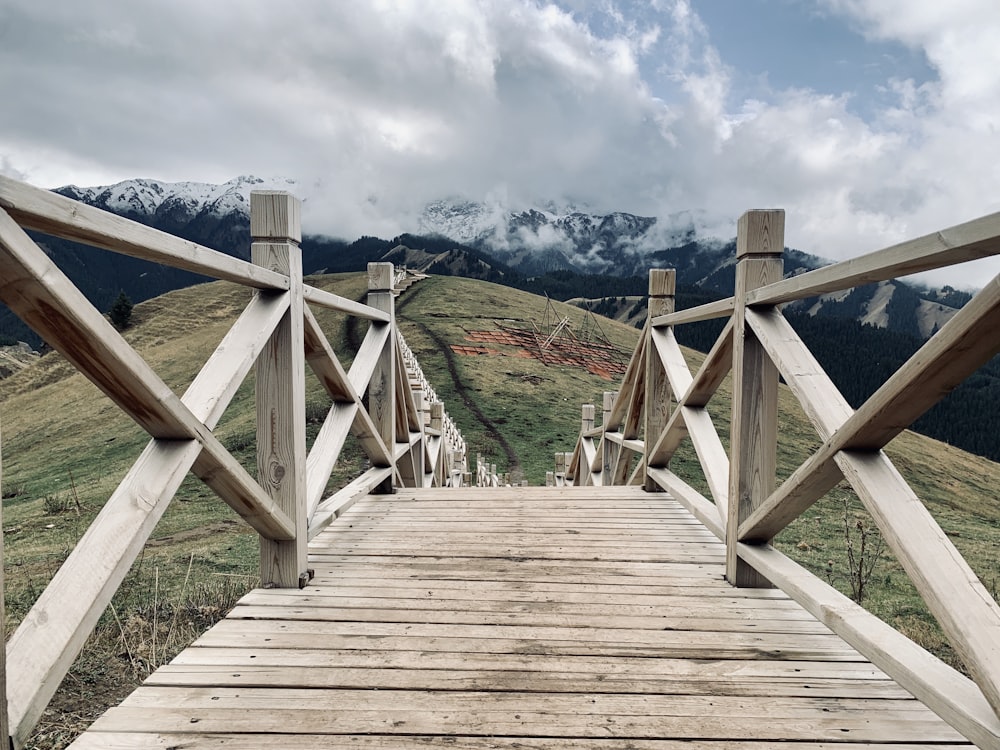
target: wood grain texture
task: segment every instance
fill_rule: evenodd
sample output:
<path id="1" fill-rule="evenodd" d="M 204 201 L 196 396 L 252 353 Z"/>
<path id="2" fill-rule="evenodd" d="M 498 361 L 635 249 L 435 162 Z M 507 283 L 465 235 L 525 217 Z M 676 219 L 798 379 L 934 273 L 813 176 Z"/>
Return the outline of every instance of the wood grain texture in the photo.
<path id="1" fill-rule="evenodd" d="M 645 440 L 652 444 L 656 436 L 661 434 L 670 417 L 673 384 L 669 378 L 668 368 L 671 363 L 664 361 L 656 342 L 659 336 L 673 335 L 671 331 L 661 331 L 652 326 L 652 318 L 673 312 L 675 307 L 676 270 L 670 269 L 651 269 L 649 273 L 649 294 L 646 325 L 643 335 L 647 337 L 644 382 L 644 408 L 643 433 Z M 653 480 L 645 478 L 643 487 L 650 492 L 660 489 Z M 642 459 L 646 468 L 650 466 L 647 455 Z M 674 395 L 683 391 L 673 390 Z"/>
<path id="2" fill-rule="evenodd" d="M 727 531 L 727 578 L 737 586 L 766 586 L 766 581 L 736 555 L 738 525 L 773 492 L 775 484 L 777 437 L 778 371 L 761 343 L 745 322 L 746 296 L 751 290 L 781 280 L 784 224 L 784 212 L 777 209 L 745 212 L 738 221 L 735 307 L 733 319 L 733 391 L 730 448 L 730 474 Z"/>
<path id="3" fill-rule="evenodd" d="M 971 221 L 797 276 L 770 284 L 765 288 L 757 289 L 748 295 L 748 304 L 776 304 L 847 289 L 857 286 L 942 267 L 1000 253 L 1000 213 L 994 213 Z"/>
<path id="4" fill-rule="evenodd" d="M 249 747 L 267 733 L 267 743 L 288 747 L 413 747 L 677 750 L 684 748 L 763 750 L 779 742 L 826 750 L 926 743 L 968 747 L 955 732 L 778 590 L 729 587 L 723 579 L 725 546 L 666 493 L 647 494 L 637 487 L 401 489 L 394 496 L 363 496 L 312 540 L 310 565 L 318 574 L 303 591 L 255 590 L 221 621 L 79 739 L 73 747 L 155 747 L 171 741 L 183 746 Z"/>
<path id="5" fill-rule="evenodd" d="M 998 716 L 1000 716 L 1000 607 L 983 585 L 950 540 L 884 453 L 842 451 L 835 459 L 877 524 L 885 540 L 948 637 L 952 645 Z"/>
<path id="6" fill-rule="evenodd" d="M 362 389 L 359 385 L 362 373 L 371 372 L 364 382 L 367 387 L 367 410 L 377 434 L 387 449 L 392 452 L 392 465 L 396 476 L 396 407 L 396 329 L 394 316 L 393 267 L 391 263 L 368 263 L 368 305 L 389 315 L 390 323 L 385 326 L 384 337 L 379 335 L 381 326 L 374 322 L 350 371 L 350 377 L 356 388 Z M 384 492 L 391 492 L 394 480 L 390 477 L 379 489 Z M 369 341 L 381 343 L 378 347 L 366 346 Z M 366 359 L 358 363 L 363 354 Z"/>
<path id="7" fill-rule="evenodd" d="M 731 316 L 733 312 L 735 303 L 734 297 L 728 298 L 696 307 L 654 317 L 650 322 L 653 327 L 675 326 L 688 323 L 714 319 Z"/>
<path id="8" fill-rule="evenodd" d="M 270 338 L 256 364 L 257 454 L 257 472 L 261 488 L 293 522 L 294 536 L 289 540 L 260 539 L 260 565 L 262 585 L 298 588 L 306 575 L 308 534 L 307 455 L 305 439 L 305 353 L 301 252 L 297 244 L 301 237 L 299 201 L 288 193 L 255 191 L 251 195 L 251 258 L 254 263 L 286 274 L 290 281 L 288 310 Z"/>

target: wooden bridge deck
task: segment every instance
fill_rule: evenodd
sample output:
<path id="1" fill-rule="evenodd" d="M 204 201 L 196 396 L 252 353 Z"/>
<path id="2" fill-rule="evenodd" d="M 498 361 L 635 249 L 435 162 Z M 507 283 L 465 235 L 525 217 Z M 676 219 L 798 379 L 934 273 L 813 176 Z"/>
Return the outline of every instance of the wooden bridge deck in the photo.
<path id="1" fill-rule="evenodd" d="M 73 748 L 399 748 L 437 746 L 463 750 L 502 748 L 673 750 L 680 747 L 746 750 L 794 740 L 797 749 L 967 745 L 960 736 L 779 591 L 730 588 L 722 579 L 724 547 L 668 496 L 629 488 L 526 489 L 496 490 L 422 490 L 362 499 L 310 545 L 316 577 L 305 591 L 257 590 L 246 596 L 230 615 L 94 724 Z"/>

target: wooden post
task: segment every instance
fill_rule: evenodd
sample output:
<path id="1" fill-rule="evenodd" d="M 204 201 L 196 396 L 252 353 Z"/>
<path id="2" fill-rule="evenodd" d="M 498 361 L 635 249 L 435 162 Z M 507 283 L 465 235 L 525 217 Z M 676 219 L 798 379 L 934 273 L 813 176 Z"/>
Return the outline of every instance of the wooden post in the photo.
<path id="1" fill-rule="evenodd" d="M 251 258 L 253 263 L 289 276 L 290 307 L 256 362 L 257 456 L 259 481 L 264 490 L 295 523 L 295 540 L 274 541 L 261 537 L 260 546 L 261 585 L 288 588 L 302 587 L 308 582 L 307 563 L 307 525 L 305 411 L 304 311 L 301 255 L 300 202 L 289 193 L 273 191 L 256 191 L 251 194 Z M 274 294 L 258 290 L 257 294 Z"/>
<path id="2" fill-rule="evenodd" d="M 602 425 L 605 435 L 602 436 L 601 444 L 602 448 L 602 485 L 614 485 L 614 467 L 616 466 L 620 445 L 611 441 L 606 438 L 607 428 L 613 407 L 618 394 L 613 391 L 604 391 L 602 398 Z"/>
<path id="3" fill-rule="evenodd" d="M 383 441 L 390 451 L 394 451 L 396 442 L 395 423 L 395 329 L 393 288 L 394 284 L 394 272 L 392 263 L 369 263 L 367 268 L 368 272 L 368 305 L 390 315 L 390 332 L 373 373 L 368 389 L 368 411 Z M 375 493 L 388 494 L 394 492 L 392 475 L 375 489 Z M 395 458 L 393 464 L 395 470 Z"/>
<path id="4" fill-rule="evenodd" d="M 676 271 L 672 269 L 650 269 L 648 284 L 649 294 L 647 312 L 647 323 L 643 334 L 646 338 L 646 347 L 644 408 L 644 440 L 647 451 L 651 449 L 667 423 L 670 412 L 670 399 L 669 384 L 665 370 L 653 344 L 651 322 L 654 317 L 675 312 Z M 647 454 L 643 455 L 643 489 L 648 492 L 662 491 L 658 484 L 649 478 L 647 471 L 648 467 Z"/>
<path id="5" fill-rule="evenodd" d="M 729 498 L 727 533 L 727 579 L 734 585 L 742 587 L 770 586 L 770 582 L 736 556 L 738 527 L 774 490 L 776 478 L 778 371 L 761 344 L 745 323 L 746 295 L 749 291 L 781 280 L 783 265 L 784 210 L 754 210 L 743 213 L 738 222 L 736 279 L 735 287 L 732 420 L 731 424 Z"/>
<path id="6" fill-rule="evenodd" d="M 442 431 L 444 416 L 444 403 L 437 401 L 430 404 L 430 412 L 429 427 L 433 430 L 440 432 Z"/>
<path id="7" fill-rule="evenodd" d="M 581 411 L 581 433 L 585 433 L 593 430 L 595 423 L 595 406 L 592 404 L 583 404 Z"/>

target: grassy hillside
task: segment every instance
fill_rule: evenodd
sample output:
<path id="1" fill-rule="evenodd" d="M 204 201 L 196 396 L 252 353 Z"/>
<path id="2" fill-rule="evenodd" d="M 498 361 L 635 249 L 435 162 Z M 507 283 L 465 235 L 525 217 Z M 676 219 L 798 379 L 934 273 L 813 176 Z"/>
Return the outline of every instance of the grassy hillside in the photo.
<path id="1" fill-rule="evenodd" d="M 144 433 L 57 355 L 50 353 L 22 372 L 0 382 L 3 426 L 3 523 L 6 545 L 8 635 L 145 445 Z M 553 366 L 518 356 L 513 348 L 497 347 L 505 356 L 460 356 L 450 348 L 467 342 L 471 331 L 495 330 L 497 320 L 528 327 L 546 314 L 547 300 L 501 286 L 455 277 L 432 277 L 413 286 L 397 302 L 401 330 L 471 447 L 516 476 L 540 485 L 556 450 L 571 450 L 578 434 L 581 402 L 601 403 L 601 393 L 618 385 L 577 367 Z M 93 695 L 115 703 L 151 670 L 171 656 L 256 581 L 256 536 L 198 480 L 187 480 L 39 728 L 38 747 L 59 747 L 103 710 Z M 925 438 L 905 433 L 888 450 L 995 597 L 1000 575 L 1000 466 Z M 169 384 L 181 393 L 247 302 L 249 290 L 217 282 L 186 289 L 137 305 L 127 337 Z M 866 522 L 850 492 L 838 489 L 779 536 L 778 545 L 849 594 L 844 525 L 856 536 L 858 520 Z M 884 552 L 870 583 L 868 607 L 952 661 L 951 655 L 895 562 Z M 253 472 L 254 434 L 252 375 L 216 432 Z M 790 394 L 783 389 L 780 472 L 784 477 L 819 443 Z M 366 277 L 353 274 L 319 277 L 314 282 L 355 300 L 364 295 Z M 342 315 L 318 313 L 333 344 L 343 350 L 357 333 Z M 630 352 L 639 335 L 633 327 L 602 320 L 602 329 L 616 345 Z M 313 432 L 326 410 L 320 386 L 310 377 L 308 415 Z M 350 442 L 334 481 L 342 481 L 360 472 L 361 454 Z M 729 403 L 727 382 L 710 409 L 726 442 Z M 557 317 L 569 316 L 573 330 L 582 330 L 585 312 L 575 307 L 554 302 Z M 692 471 L 694 464 L 689 450 L 676 458 L 678 474 Z M 690 354 L 693 368 L 701 355 Z"/>

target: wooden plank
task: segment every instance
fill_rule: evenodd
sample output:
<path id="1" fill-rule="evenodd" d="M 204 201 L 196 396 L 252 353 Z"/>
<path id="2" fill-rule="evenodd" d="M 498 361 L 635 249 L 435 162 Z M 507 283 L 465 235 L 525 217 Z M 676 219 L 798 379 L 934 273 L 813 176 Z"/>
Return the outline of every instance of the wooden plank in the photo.
<path id="1" fill-rule="evenodd" d="M 306 580 L 308 532 L 307 457 L 305 438 L 304 305 L 302 289 L 301 252 L 297 244 L 301 235 L 300 222 L 301 203 L 289 194 L 275 191 L 253 191 L 251 195 L 251 258 L 254 263 L 286 274 L 290 280 L 288 312 L 270 338 L 255 367 L 257 423 L 257 476 L 262 489 L 292 521 L 294 532 L 291 540 L 260 539 L 260 568 L 262 586 L 298 587 Z"/>
<path id="2" fill-rule="evenodd" d="M 738 526 L 773 492 L 775 486 L 777 445 L 778 371 L 765 350 L 744 320 L 749 291 L 781 279 L 784 241 L 784 212 L 780 210 L 759 210 L 745 212 L 738 221 L 735 307 L 733 319 L 733 359 L 729 502 L 726 527 L 727 555 L 727 579 L 739 586 L 760 586 L 768 584 L 757 572 L 744 564 L 736 554 Z"/>
<path id="3" fill-rule="evenodd" d="M 679 418 L 672 420 L 652 451 L 649 465 L 658 468 L 664 468 L 684 437 L 690 436 L 715 503 L 721 509 L 728 508 L 730 473 L 729 457 L 710 417 L 703 404 L 715 389 L 711 384 L 696 386 L 703 390 L 696 394 L 696 406 L 688 406 L 686 395 L 678 406 Z M 653 340 L 669 379 L 674 392 L 688 394 L 696 387 L 678 343 L 671 328 L 654 331 Z M 732 358 L 731 321 L 727 328 L 729 335 L 724 331 L 719 341 L 729 340 L 728 346 L 717 342 L 718 356 Z M 705 361 L 709 366 L 709 381 L 713 381 L 716 387 L 722 378 L 716 373 L 716 364 Z M 720 513 L 724 526 L 726 522 L 726 513 Z"/>
<path id="4" fill-rule="evenodd" d="M 679 397 L 686 393 L 692 384 L 693 380 L 685 358 L 671 328 L 663 328 L 652 331 L 651 338 L 654 349 L 665 372 L 672 392 Z"/>
<path id="5" fill-rule="evenodd" d="M 512 587 L 496 582 L 477 580 L 443 582 L 421 579 L 408 586 L 405 581 L 352 579 L 341 576 L 319 576 L 300 592 L 283 591 L 271 594 L 277 600 L 286 601 L 287 595 L 310 596 L 331 600 L 362 598 L 393 601 L 410 600 L 417 602 L 449 602 L 451 606 L 460 601 L 543 602 L 551 604 L 595 604 L 595 594 L 602 605 L 650 606 L 670 611 L 671 616 L 678 615 L 677 608 L 718 610 L 721 616 L 746 616 L 763 611 L 772 619 L 812 619 L 811 615 L 789 598 L 733 596 L 734 589 L 727 585 L 713 589 L 705 579 L 689 579 L 686 585 L 678 585 L 672 578 L 669 586 L 661 586 L 659 590 L 648 587 L 634 587 L 634 591 L 627 591 L 625 586 L 604 586 L 583 584 L 565 585 L 524 584 Z"/>
<path id="6" fill-rule="evenodd" d="M 425 609 L 345 608 L 289 605 L 283 607 L 270 604 L 263 606 L 249 604 L 235 608 L 229 616 L 257 619 L 268 617 L 285 621 L 302 620 L 325 622 L 432 624 L 445 628 L 473 625 L 482 626 L 498 625 L 563 628 L 586 626 L 612 629 L 651 630 L 667 629 L 680 633 L 701 633 L 710 627 L 717 633 L 736 634 L 755 634 L 762 638 L 779 637 L 784 642 L 801 634 L 817 635 L 829 632 L 825 627 L 815 622 L 787 620 L 753 620 L 734 618 L 669 618 L 665 616 L 618 616 L 588 612 L 580 613 L 538 612 L 535 606 L 523 612 L 514 607 L 492 611 Z"/>
<path id="7" fill-rule="evenodd" d="M 641 335 L 640 339 L 632 353 L 619 387 L 619 395 L 608 419 L 606 429 L 613 432 L 621 432 L 627 414 L 632 408 L 633 402 L 639 392 L 636 387 L 637 383 L 642 377 L 641 372 L 644 367 L 644 360 L 645 336 Z"/>
<path id="8" fill-rule="evenodd" d="M 652 468 L 662 468 L 666 466 L 677 450 L 688 436 L 687 426 L 685 420 L 685 411 L 681 409 L 675 409 L 668 420 L 660 435 L 651 441 L 652 447 L 647 451 L 645 463 L 647 471 Z"/>
<path id="9" fill-rule="evenodd" d="M 671 471 L 657 468 L 649 473 L 655 481 L 682 504 L 709 530 L 721 540 L 726 540 L 726 528 L 721 519 L 721 515 L 717 507 Z"/>
<path id="10" fill-rule="evenodd" d="M 16 747 L 24 747 L 37 721 L 153 530 L 201 449 L 196 441 L 154 440 L 148 445 L 18 627 L 7 644 L 8 673 L 18 678 L 7 683 L 10 724 Z"/>
<path id="11" fill-rule="evenodd" d="M 258 701 L 253 688 L 244 689 L 239 704 L 229 699 L 232 688 L 198 701 L 191 690 L 173 691 L 166 688 L 145 688 L 133 695 L 128 705 L 111 710 L 93 725 L 101 731 L 135 727 L 138 720 L 151 731 L 175 731 L 197 725 L 197 731 L 283 731 L 295 733 L 356 733 L 364 731 L 391 734 L 453 734 L 465 731 L 483 735 L 602 736 L 609 738 L 657 738 L 666 735 L 691 739 L 842 740 L 846 733 L 863 741 L 903 740 L 913 742 L 957 741 L 963 738 L 924 710 L 882 710 L 879 722 L 873 722 L 861 711 L 840 711 L 817 700 L 802 708 L 786 706 L 770 715 L 750 714 L 739 698 L 691 698 L 676 709 L 679 715 L 671 715 L 664 702 L 680 701 L 678 696 L 622 696 L 622 702 L 605 695 L 549 696 L 547 702 L 511 693 L 431 693 L 426 704 L 415 691 L 359 691 L 372 699 L 370 704 L 351 700 L 350 691 L 272 691 Z M 181 705 L 174 707 L 171 693 L 180 693 Z M 742 707 L 747 716 L 741 720 L 732 715 Z M 783 705 L 794 699 L 782 698 Z"/>
<path id="12" fill-rule="evenodd" d="M 304 345 L 306 361 L 327 392 L 334 401 L 360 403 L 357 390 L 342 366 L 315 316 L 306 306 L 303 311 L 304 317 Z"/>
<path id="13" fill-rule="evenodd" d="M 667 544 L 715 544 L 717 540 L 706 530 L 695 527 L 687 527 L 681 532 L 668 534 L 626 535 L 602 535 L 581 533 L 570 535 L 557 533 L 535 534 L 501 531 L 486 532 L 453 530 L 444 531 L 418 530 L 379 533 L 375 532 L 327 534 L 325 542 L 348 546 L 352 549 L 360 549 L 377 544 L 389 544 L 403 548 L 424 545 L 431 547 L 438 544 L 459 545 L 508 545 L 516 535 L 516 544 L 528 544 L 542 548 L 549 546 L 562 549 L 567 547 L 594 548 L 611 548 L 634 547 L 642 550 L 659 548 Z"/>
<path id="14" fill-rule="evenodd" d="M 598 455 L 596 446 L 592 437 L 587 437 L 581 436 L 579 443 L 582 454 L 579 464 L 579 474 L 584 484 L 588 484 L 592 486 L 600 486 L 600 473 L 595 474 L 593 468 Z"/>
<path id="15" fill-rule="evenodd" d="M 5 280 L 0 296 L 9 307 L 64 356 L 127 414 L 155 438 L 182 440 L 195 439 L 204 447 L 194 466 L 195 473 L 257 530 L 274 538 L 287 538 L 292 533 L 289 519 L 270 500 L 244 469 L 230 455 L 210 431 L 153 371 L 112 326 L 12 220 L 0 209 L 0 274 Z"/>
<path id="16" fill-rule="evenodd" d="M 693 444 L 714 502 L 720 510 L 720 518 L 724 527 L 727 522 L 726 513 L 721 511 L 729 506 L 729 457 L 705 407 L 695 408 L 684 406 L 682 410 L 686 427 Z"/>
<path id="17" fill-rule="evenodd" d="M 659 544 L 677 541 L 696 541 L 715 540 L 707 530 L 697 524 L 684 524 L 665 530 L 650 526 L 648 531 L 630 533 L 623 529 L 613 530 L 566 528 L 561 529 L 554 525 L 544 528 L 528 528 L 528 524 L 517 526 L 478 528 L 473 525 L 451 524 L 445 529 L 434 528 L 433 524 L 415 525 L 404 523 L 396 527 L 379 530 L 367 524 L 352 523 L 350 529 L 345 530 L 340 528 L 328 534 L 325 540 L 330 542 L 345 543 L 367 539 L 376 539 L 393 543 L 415 538 L 427 543 L 443 540 L 483 543 L 503 542 L 515 533 L 520 540 L 543 544 L 556 542 L 561 543 L 571 539 L 573 543 L 580 545 L 595 543 L 620 545 L 627 544 Z"/>
<path id="18" fill-rule="evenodd" d="M 313 556 L 313 561 L 319 575 L 373 575 L 397 578 L 399 574 L 425 577 L 430 580 L 497 581 L 551 581 L 569 583 L 592 580 L 596 583 L 630 585 L 668 585 L 677 571 L 684 571 L 688 575 L 704 574 L 714 577 L 720 576 L 715 563 L 688 561 L 557 560 L 531 561 L 519 557 L 477 558 L 473 567 L 468 560 L 455 560 L 444 557 L 396 558 L 389 556 L 355 554 L 349 555 L 325 554 Z M 705 500 L 713 516 L 717 516 L 711 503 Z M 753 596 L 760 596 L 763 590 L 753 589 Z"/>
<path id="19" fill-rule="evenodd" d="M 31 186 L 0 175 L 0 208 L 6 209 L 21 226 L 56 236 L 215 278 L 262 289 L 288 290 L 288 279 L 281 274 L 257 267 L 253 264 L 51 192 Z"/>
<path id="20" fill-rule="evenodd" d="M 740 539 L 767 538 L 776 534 L 834 486 L 843 476 L 834 459 L 840 450 L 879 450 L 919 416 L 1000 349 L 1000 342 L 993 333 L 1000 324 L 1000 279 L 995 279 L 955 316 L 856 411 L 851 410 L 831 383 L 804 347 L 796 347 L 791 338 L 795 332 L 786 330 L 781 336 L 789 342 L 782 346 L 772 337 L 771 345 L 778 356 L 794 347 L 796 351 L 788 354 L 785 375 L 815 422 L 822 425 L 820 434 L 825 443 L 758 509 L 748 517 L 740 530 Z M 754 324 L 767 332 L 788 326 L 773 319 L 766 320 L 758 315 Z M 803 377 L 795 377 L 795 369 L 803 371 Z M 816 383 L 813 387 L 804 379 Z"/>
<path id="21" fill-rule="evenodd" d="M 864 453 L 844 451 L 836 455 L 838 464 L 877 524 L 883 536 L 972 676 L 996 714 L 1000 717 L 1000 607 L 976 576 L 962 556 L 884 453 Z"/>
<path id="22" fill-rule="evenodd" d="M 727 317 L 733 313 L 735 301 L 733 297 L 672 313 L 658 316 L 652 319 L 651 323 L 653 327 L 657 328 L 680 325 L 688 323 Z"/>
<path id="23" fill-rule="evenodd" d="M 5 280 L 0 289 L 0 299 L 49 344 L 67 359 L 153 437 L 168 439 L 189 439 L 197 437 L 193 427 L 182 412 L 180 400 L 125 341 L 119 332 L 93 306 L 5 211 L 0 210 L 0 276 Z"/>
<path id="24" fill-rule="evenodd" d="M 864 255 L 786 279 L 750 293 L 747 299 L 748 304 L 777 304 L 847 289 L 857 286 L 939 268 L 1000 253 L 1000 212 L 986 216 Z"/>
<path id="25" fill-rule="evenodd" d="M 373 422 L 364 407 L 360 396 L 350 376 L 345 373 L 337 357 L 311 311 L 305 308 L 305 337 L 306 359 L 310 366 L 334 401 L 351 402 L 357 404 L 359 408 L 354 412 L 351 431 L 374 466 L 388 466 L 392 464 L 392 459 Z"/>
<path id="26" fill-rule="evenodd" d="M 681 399 L 682 403 L 690 407 L 701 407 L 707 405 L 731 369 L 733 354 L 733 320 L 730 319 L 707 355 L 689 387 L 682 395 Z"/>
<path id="27" fill-rule="evenodd" d="M 854 411 L 832 381 L 789 323 L 777 309 L 755 310 L 746 310 L 746 321 L 764 347 L 800 403 L 822 440 L 826 440 L 843 425 L 853 415 Z"/>
<path id="28" fill-rule="evenodd" d="M 740 544 L 740 555 L 841 637 L 979 747 L 1000 747 L 1000 721 L 989 703 L 974 683 L 914 643 L 890 626 L 871 614 L 769 545 L 750 545 Z"/>
<path id="29" fill-rule="evenodd" d="M 241 735 L 228 732 L 216 733 L 166 733 L 98 732 L 90 731 L 71 745 L 76 750 L 134 750 L 138 748 L 220 748 L 224 750 L 258 750 L 260 745 L 259 735 Z M 440 747 L 441 736 L 344 735 L 272 734 L 273 742 L 289 750 L 314 750 L 320 747 L 330 750 L 400 750 L 404 748 Z M 607 750 L 612 747 L 607 739 L 579 738 L 498 737 L 475 737 L 450 735 L 444 740 L 452 750 Z M 713 740 L 643 740 L 629 739 L 623 743 L 628 750 L 764 750 L 769 744 L 753 741 Z M 849 744 L 817 742 L 800 742 L 795 745 L 796 750 L 835 750 L 839 748 L 853 750 L 926 750 L 926 743 L 915 744 L 854 742 Z M 936 750 L 954 750 L 971 748 L 968 744 L 934 744 Z"/>
<path id="30" fill-rule="evenodd" d="M 387 313 L 373 308 L 365 304 L 354 301 L 313 286 L 304 285 L 304 302 L 338 312 L 342 312 L 354 317 L 386 323 L 390 321 Z"/>
<path id="31" fill-rule="evenodd" d="M 341 403 L 332 404 L 329 413 L 324 421 L 309 453 L 306 463 L 307 518 L 312 518 L 323 497 L 328 482 L 350 430 L 359 407 L 356 403 Z"/>
<path id="32" fill-rule="evenodd" d="M 670 695 L 651 695 L 640 697 L 630 695 L 572 692 L 537 695 L 514 690 L 503 692 L 471 691 L 440 692 L 425 690 L 414 690 L 396 694 L 391 691 L 316 689 L 295 688 L 280 690 L 253 687 L 208 689 L 197 687 L 181 690 L 149 685 L 141 687 L 122 703 L 123 707 L 142 707 L 154 710 L 161 706 L 226 709 L 235 708 L 279 709 L 306 706 L 312 703 L 345 711 L 436 711 L 441 709 L 458 711 L 479 709 L 487 713 L 505 713 L 508 708 L 519 710 L 530 704 L 540 713 L 581 717 L 608 715 L 631 716 L 649 719 L 674 716 L 709 718 L 717 711 L 731 717 L 741 708 L 746 718 L 768 719 L 776 714 L 786 717 L 821 717 L 823 713 L 862 714 L 880 705 L 875 700 L 849 697 L 819 700 L 792 696 L 746 702 L 735 696 L 717 695 L 718 703 L 703 700 L 700 696 Z M 903 720 L 934 722 L 939 729 L 929 737 L 961 739 L 953 730 L 936 721 L 932 713 L 917 701 L 903 700 L 879 707 L 881 713 Z"/>
<path id="33" fill-rule="evenodd" d="M 547 591 L 525 592 L 495 589 L 491 591 L 481 586 L 474 589 L 445 589 L 429 586 L 420 589 L 355 587 L 342 589 L 326 580 L 322 585 L 309 585 L 304 590 L 280 589 L 260 589 L 252 591 L 239 601 L 238 606 L 287 606 L 372 609 L 413 610 L 438 609 L 442 611 L 490 612 L 494 611 L 592 613 L 618 613 L 629 616 L 659 614 L 666 618 L 683 619 L 703 619 L 714 612 L 722 620 L 775 620 L 803 622 L 818 626 L 812 616 L 790 599 L 784 600 L 712 596 L 704 597 L 692 592 L 660 594 L 656 596 L 618 593 L 602 595 L 598 601 L 585 585 L 572 594 Z"/>
<path id="34" fill-rule="evenodd" d="M 206 674 L 229 667 L 274 669 L 280 667 L 311 668 L 322 670 L 383 668 L 387 670 L 435 671 L 454 673 L 510 671 L 527 672 L 537 675 L 568 673 L 624 678 L 639 676 L 652 681 L 673 682 L 715 682 L 721 686 L 760 682 L 774 684 L 794 679 L 807 684 L 838 681 L 846 697 L 863 697 L 852 693 L 857 688 L 863 690 L 866 685 L 878 691 L 885 690 L 902 699 L 913 699 L 883 672 L 868 662 L 757 660 L 725 660 L 671 659 L 623 656 L 556 655 L 519 653 L 443 652 L 310 649 L 199 647 L 186 649 L 168 665 L 160 668 L 150 678 L 150 684 L 178 684 L 185 674 Z"/>
<path id="35" fill-rule="evenodd" d="M 391 467 L 372 467 L 341 489 L 319 504 L 315 511 L 310 518 L 309 538 L 311 540 L 322 531 L 334 520 L 351 508 L 358 500 L 367 495 L 375 488 L 391 478 L 393 471 Z"/>
<path id="36" fill-rule="evenodd" d="M 956 314 L 876 391 L 842 426 L 846 436 L 842 446 L 850 450 L 877 450 L 884 446 L 1000 350 L 1000 338 L 996 333 L 1000 326 L 1000 277 L 996 277 Z"/>
<path id="37" fill-rule="evenodd" d="M 207 428 L 214 429 L 225 410 L 256 361 L 269 338 L 288 308 L 290 296 L 284 295 L 253 296 L 247 307 L 224 337 L 185 392 L 182 401 Z"/>
<path id="38" fill-rule="evenodd" d="M 98 738 L 130 737 L 144 747 L 166 738 L 185 747 L 237 742 L 240 731 L 289 747 L 389 747 L 505 748 L 666 750 L 671 742 L 706 750 L 774 747 L 778 742 L 820 748 L 959 743 L 961 738 L 847 645 L 774 589 L 734 589 L 721 579 L 723 544 L 712 542 L 715 562 L 642 562 L 645 548 L 672 534 L 705 536 L 669 494 L 610 487 L 587 489 L 404 490 L 390 497 L 366 496 L 311 545 L 314 582 L 302 590 L 256 590 L 171 664 L 158 671 L 122 708 L 111 710 L 91 731 Z M 509 548 L 534 546 L 549 537 L 545 550 L 578 549 L 589 557 L 565 560 L 505 555 Z M 601 562 L 601 550 L 618 546 L 626 559 Z M 466 549 L 476 557 L 454 556 L 451 547 Z"/>
<path id="39" fill-rule="evenodd" d="M 802 676 L 730 678 L 669 676 L 654 668 L 644 671 L 635 668 L 626 674 L 611 675 L 582 666 L 577 670 L 568 665 L 563 669 L 534 669 L 530 664 L 514 670 L 506 658 L 489 667 L 475 668 L 462 664 L 452 669 L 424 666 L 424 658 L 418 652 L 392 669 L 381 663 L 368 667 L 320 667 L 306 659 L 293 659 L 304 652 L 285 651 L 273 666 L 266 666 L 247 656 L 245 650 L 231 649 L 224 653 L 227 665 L 180 665 L 176 662 L 161 668 L 146 681 L 147 685 L 160 687 L 217 686 L 229 688 L 243 687 L 408 690 L 416 689 L 462 691 L 595 692 L 626 694 L 724 695 L 750 697 L 773 697 L 784 696 L 826 698 L 849 697 L 888 700 L 904 700 L 910 698 L 908 693 L 889 680 L 808 679 Z M 675 660 L 655 660 L 668 663 Z"/>
<path id="40" fill-rule="evenodd" d="M 19 677 L 9 712 L 19 743 L 26 738 L 122 580 L 145 543 L 179 485 L 203 451 L 197 441 L 154 440 L 150 442 L 33 607 L 9 643 L 10 658 Z M 262 345 L 262 339 L 287 303 L 279 298 L 251 304 L 216 349 L 186 393 L 182 404 L 191 408 L 193 417 L 213 427 L 235 394 L 234 382 L 241 382 Z M 250 515 L 254 511 L 241 507 L 242 512 Z"/>
<path id="41" fill-rule="evenodd" d="M 437 623 L 322 621 L 304 618 L 280 620 L 252 619 L 227 619 L 201 637 L 195 645 L 209 647 L 264 649 L 268 648 L 445 652 L 452 653 L 524 653 L 537 655 L 628 656 L 668 659 L 715 659 L 864 662 L 859 653 L 831 634 L 777 634 L 710 631 L 699 633 L 695 639 L 689 631 L 666 631 L 655 629 L 633 629 L 490 624 L 444 625 Z"/>
<path id="42" fill-rule="evenodd" d="M 387 343 L 391 330 L 390 326 L 372 322 L 349 370 L 348 377 L 356 392 L 363 393 L 368 386 L 378 361 L 381 352 Z"/>

